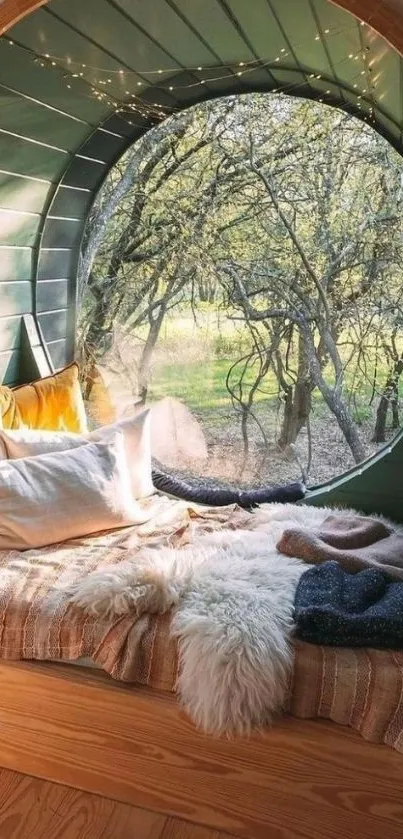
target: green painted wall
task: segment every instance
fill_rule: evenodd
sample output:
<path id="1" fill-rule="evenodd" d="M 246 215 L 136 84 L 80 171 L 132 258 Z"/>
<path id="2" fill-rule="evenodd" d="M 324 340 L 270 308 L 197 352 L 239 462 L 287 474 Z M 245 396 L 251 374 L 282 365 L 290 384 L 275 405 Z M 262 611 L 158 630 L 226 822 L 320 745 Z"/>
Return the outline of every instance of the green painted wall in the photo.
<path id="1" fill-rule="evenodd" d="M 105 74 L 110 78 L 106 93 L 121 100 L 141 96 L 145 102 L 156 102 L 176 110 L 207 98 L 252 90 L 269 90 L 283 85 L 287 92 L 321 99 L 361 114 L 373 106 L 376 125 L 398 150 L 402 149 L 403 99 L 400 92 L 403 69 L 402 59 L 371 30 L 361 28 L 356 20 L 326 0 L 174 0 L 57 0 L 53 1 L 19 23 L 0 40 L 0 382 L 15 383 L 29 379 L 50 364 L 57 368 L 69 363 L 74 353 L 76 268 L 85 219 L 94 196 L 108 170 L 125 148 L 148 128 L 151 123 L 138 115 L 130 122 L 115 113 L 111 104 L 94 96 L 94 90 L 105 93 Z M 403 461 L 402 433 L 391 446 L 345 476 L 309 494 L 307 504 L 347 504 L 402 520 L 400 478 Z M 372 84 L 368 74 L 368 52 L 377 69 L 376 84 L 369 97 L 358 100 L 360 85 Z M 44 68 L 34 56 L 48 53 L 55 58 L 54 66 Z M 253 73 L 238 70 L 255 61 Z M 71 68 L 84 73 L 71 79 Z"/>

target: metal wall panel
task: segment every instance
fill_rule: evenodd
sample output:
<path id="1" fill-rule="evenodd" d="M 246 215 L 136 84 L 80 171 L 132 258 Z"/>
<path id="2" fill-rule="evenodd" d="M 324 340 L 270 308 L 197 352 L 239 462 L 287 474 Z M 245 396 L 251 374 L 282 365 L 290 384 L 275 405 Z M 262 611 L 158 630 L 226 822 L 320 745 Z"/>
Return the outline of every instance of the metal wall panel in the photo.
<path id="1" fill-rule="evenodd" d="M 40 215 L 24 213 L 14 210 L 6 210 L 0 209 L 0 245 L 17 246 L 32 246 L 35 241 L 40 221 Z"/>
<path id="2" fill-rule="evenodd" d="M 21 359 L 21 351 L 19 350 L 0 352 L 0 380 L 3 384 L 10 385 L 14 384 L 18 381 Z"/>
<path id="3" fill-rule="evenodd" d="M 21 319 L 20 314 L 16 316 L 6 316 L 0 317 L 0 352 L 8 351 L 20 348 L 21 338 Z"/>
<path id="4" fill-rule="evenodd" d="M 65 185 L 60 185 L 55 194 L 49 209 L 49 213 L 53 216 L 57 217 L 66 218 L 85 219 L 93 199 L 93 193 L 87 189 L 79 189 Z"/>
<path id="5" fill-rule="evenodd" d="M 63 309 L 67 309 L 68 303 L 68 289 L 69 281 L 65 278 L 60 280 L 50 280 L 37 283 L 36 292 L 36 309 L 37 313 Z"/>
<path id="6" fill-rule="evenodd" d="M 67 327 L 67 309 L 57 310 L 38 315 L 38 321 L 45 339 L 48 342 L 56 341 L 66 337 Z"/>
<path id="7" fill-rule="evenodd" d="M 0 207 L 4 209 L 26 211 L 40 214 L 46 201 L 51 185 L 49 182 L 42 180 L 37 180 L 7 172 L 0 171 Z"/>
<path id="8" fill-rule="evenodd" d="M 5 282 L 15 280 L 31 280 L 32 276 L 32 248 L 20 248 L 0 247 L 0 282 Z M 2 293 L 0 290 L 0 317 L 1 315 L 1 301 Z"/>
<path id="9" fill-rule="evenodd" d="M 0 286 L 0 316 L 15 315 L 29 313 L 33 311 L 33 285 L 31 281 L 22 281 L 20 282 L 3 282 Z"/>
<path id="10" fill-rule="evenodd" d="M 71 360 L 68 342 L 64 339 L 54 341 L 52 342 L 48 342 L 47 347 L 53 364 L 55 369 L 60 369 L 67 365 Z"/>

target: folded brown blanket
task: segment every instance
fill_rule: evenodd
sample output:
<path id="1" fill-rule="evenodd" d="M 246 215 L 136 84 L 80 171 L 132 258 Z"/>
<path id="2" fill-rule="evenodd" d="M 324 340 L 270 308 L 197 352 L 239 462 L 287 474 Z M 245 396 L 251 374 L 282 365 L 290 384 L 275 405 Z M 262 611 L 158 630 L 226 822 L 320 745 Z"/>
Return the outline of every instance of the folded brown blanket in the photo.
<path id="1" fill-rule="evenodd" d="M 312 564 L 319 564 L 332 560 L 337 561 L 344 570 L 353 574 L 367 568 L 377 568 L 394 580 L 403 580 L 403 535 L 378 520 L 368 517 L 347 515 L 343 516 L 330 515 L 318 531 L 309 531 L 301 528 L 285 530 L 276 547 L 283 554 L 296 557 Z"/>

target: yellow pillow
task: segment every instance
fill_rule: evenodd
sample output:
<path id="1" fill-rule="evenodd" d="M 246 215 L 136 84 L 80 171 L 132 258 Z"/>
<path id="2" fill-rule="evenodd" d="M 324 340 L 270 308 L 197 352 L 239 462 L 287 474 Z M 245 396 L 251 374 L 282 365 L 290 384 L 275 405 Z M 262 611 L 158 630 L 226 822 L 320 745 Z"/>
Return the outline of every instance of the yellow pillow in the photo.
<path id="1" fill-rule="evenodd" d="M 83 399 L 79 382 L 79 369 L 77 364 L 73 363 L 61 371 L 52 375 L 29 384 L 14 388 L 0 387 L 0 426 L 5 429 L 16 428 L 46 429 L 56 431 L 68 431 L 82 433 L 87 432 L 87 424 Z"/>

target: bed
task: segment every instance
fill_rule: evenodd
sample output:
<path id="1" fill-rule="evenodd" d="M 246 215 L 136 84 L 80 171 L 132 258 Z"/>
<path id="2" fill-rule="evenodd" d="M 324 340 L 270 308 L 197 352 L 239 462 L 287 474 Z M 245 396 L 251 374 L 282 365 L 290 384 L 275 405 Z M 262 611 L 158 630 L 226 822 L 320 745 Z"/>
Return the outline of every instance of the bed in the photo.
<path id="1" fill-rule="evenodd" d="M 287 715 L 270 730 L 257 733 L 250 738 L 216 739 L 199 733 L 181 710 L 170 687 L 174 671 L 165 672 L 166 686 L 153 684 L 150 669 L 143 685 L 139 675 L 135 685 L 113 679 L 86 658 L 75 657 L 82 665 L 19 660 L 16 648 L 7 659 L 0 658 L 0 713 L 1 735 L 0 764 L 4 767 L 177 816 L 249 839 L 354 839 L 401 839 L 403 832 L 403 756 L 399 753 L 403 695 L 402 666 L 398 655 L 382 657 L 383 666 L 375 683 L 372 678 L 378 655 L 361 651 L 348 666 L 341 652 L 299 648 L 293 681 L 310 680 L 315 688 L 302 710 L 291 701 L 290 710 L 301 717 Z M 337 0 L 339 4 L 369 19 L 394 43 L 402 48 L 402 27 L 395 2 Z M 24 376 L 46 375 L 49 350 L 39 334 L 34 341 L 35 366 L 23 359 L 12 329 L 12 346 L 5 343 L 4 363 L 10 367 L 9 382 L 15 381 L 14 359 L 24 363 Z M 4 0 L 0 5 L 0 31 L 46 0 Z M 337 701 L 330 685 L 341 671 L 357 689 L 355 711 Z M 386 688 L 394 694 L 395 712 L 387 727 L 381 718 L 363 712 L 371 690 L 376 711 L 383 707 Z M 377 494 L 381 485 L 387 504 L 400 505 L 392 470 L 385 469 L 375 484 Z M 39 234 L 50 232 L 47 213 L 52 195 L 46 194 L 43 221 Z M 58 330 L 51 348 L 59 364 L 59 351 L 65 340 Z M 27 316 L 32 322 L 20 340 L 32 342 L 33 317 Z M 38 273 L 35 256 L 35 280 L 54 278 L 57 274 Z M 324 717 L 337 716 L 339 725 L 328 719 L 308 719 L 320 711 Z M 345 724 L 355 716 L 361 733 Z M 9 134 L 14 156 L 15 135 Z M 10 312 L 27 310 L 22 305 Z M 117 136 L 109 132 L 112 144 Z M 41 248 L 36 242 L 34 254 Z"/>
<path id="2" fill-rule="evenodd" d="M 180 707 L 174 693 L 178 665 L 177 644 L 169 634 L 171 613 L 100 624 L 76 614 L 49 582 L 62 577 L 66 586 L 77 573 L 106 562 L 116 562 L 127 549 L 127 540 L 157 544 L 184 544 L 215 528 L 255 527 L 256 517 L 235 507 L 204 511 L 167 499 L 160 499 L 158 532 L 152 524 L 86 538 L 2 559 L 3 566 L 18 563 L 19 582 L 16 588 L 10 583 L 3 599 L 0 651 L 0 721 L 2 733 L 1 760 L 2 766 L 166 813 L 251 839 L 263 837 L 397 837 L 402 835 L 403 813 L 403 690 L 403 654 L 384 651 L 322 648 L 297 642 L 288 713 L 269 730 L 260 731 L 250 737 L 215 738 L 199 732 Z"/>

